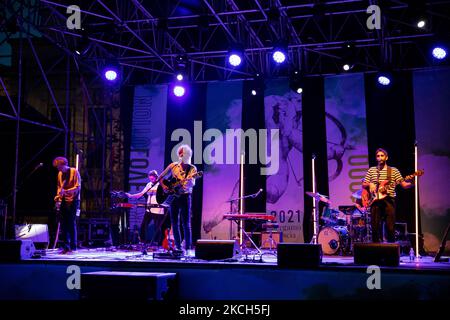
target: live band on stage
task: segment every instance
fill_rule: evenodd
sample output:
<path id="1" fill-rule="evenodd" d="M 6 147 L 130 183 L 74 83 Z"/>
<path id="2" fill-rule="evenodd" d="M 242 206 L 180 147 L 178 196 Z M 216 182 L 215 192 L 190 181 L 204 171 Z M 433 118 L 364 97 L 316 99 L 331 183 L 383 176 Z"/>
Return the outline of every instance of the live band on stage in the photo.
<path id="1" fill-rule="evenodd" d="M 123 247 L 140 245 L 145 250 L 161 250 L 179 255 L 183 255 L 196 248 L 192 238 L 192 197 L 196 180 L 204 175 L 191 163 L 192 151 L 188 145 L 181 145 L 177 152 L 179 160 L 168 165 L 159 175 L 155 169 L 148 172 L 149 183 L 137 193 L 118 191 L 111 191 L 111 209 L 120 212 L 120 238 L 117 242 Z M 315 192 L 306 192 L 317 208 L 322 208 L 313 219 L 320 222 L 314 231 L 313 242 L 321 245 L 323 254 L 330 255 L 352 255 L 354 243 L 397 242 L 398 238 L 395 229 L 396 187 L 399 185 L 406 189 L 414 187 L 415 176 L 421 176 L 424 172 L 420 170 L 403 178 L 398 169 L 387 165 L 388 153 L 385 149 L 377 149 L 376 154 L 377 165 L 368 169 L 361 183 L 361 189 L 349 195 L 352 203 L 336 204 L 328 196 Z M 273 232 L 280 231 L 276 216 L 262 213 L 226 212 L 222 218 L 238 225 L 238 231 L 244 239 L 239 248 L 247 246 L 261 254 L 263 248 L 268 248 L 276 254 L 277 245 L 281 238 L 274 239 Z M 55 199 L 59 211 L 61 200 L 64 208 L 63 216 L 70 214 L 70 218 L 63 218 L 63 231 L 66 236 L 63 254 L 76 249 L 77 240 L 73 220 L 75 207 L 71 204 L 76 202 L 81 184 L 77 170 L 68 168 L 66 158 L 56 158 L 55 165 L 60 172 L 58 176 L 58 193 Z M 242 227 L 242 221 L 250 221 L 269 234 L 268 238 L 259 242 L 255 241 L 251 230 Z M 136 238 L 130 224 L 130 210 L 140 210 L 144 212 Z M 240 197 L 229 201 L 238 201 L 251 197 L 257 199 L 263 188 L 256 193 Z M 141 199 L 145 197 L 145 202 L 128 202 Z"/>

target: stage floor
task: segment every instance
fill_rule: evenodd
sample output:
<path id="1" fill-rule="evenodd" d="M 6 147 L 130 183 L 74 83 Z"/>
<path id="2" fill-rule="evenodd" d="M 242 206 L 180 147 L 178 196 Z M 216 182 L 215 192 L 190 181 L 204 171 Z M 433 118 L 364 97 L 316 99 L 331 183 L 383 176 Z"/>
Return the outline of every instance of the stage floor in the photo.
<path id="1" fill-rule="evenodd" d="M 196 259 L 194 250 L 184 255 L 179 257 L 171 255 L 161 248 L 150 248 L 144 251 L 135 247 L 128 250 L 112 248 L 100 248 L 80 249 L 67 254 L 62 254 L 60 250 L 49 250 L 41 251 L 43 255 L 27 260 L 36 262 L 40 261 L 49 263 L 59 261 L 73 262 L 77 261 L 82 262 L 106 262 L 143 263 L 173 263 L 181 265 L 186 264 L 212 264 L 225 266 L 228 265 L 235 267 L 249 265 L 255 266 L 260 265 L 264 267 L 277 267 L 277 256 L 275 250 L 270 250 L 262 249 L 262 254 L 250 249 L 234 256 L 233 258 L 221 260 L 208 260 Z M 400 265 L 397 267 L 390 267 L 390 269 L 410 269 L 418 271 L 450 271 L 450 262 L 434 262 L 434 257 L 430 256 L 421 257 L 417 260 L 411 261 L 409 256 L 400 256 Z M 323 255 L 321 268 L 330 267 L 345 267 L 358 268 L 367 266 L 355 265 L 353 256 L 347 255 Z"/>
<path id="2" fill-rule="evenodd" d="M 176 274 L 177 279 L 176 300 L 259 300 L 264 301 L 279 300 L 370 300 L 374 299 L 403 300 L 407 299 L 420 300 L 450 299 L 450 262 L 435 263 L 433 257 L 427 256 L 411 263 L 408 256 L 402 256 L 399 267 L 379 267 L 379 287 L 374 290 L 369 285 L 373 275 L 367 265 L 355 265 L 353 256 L 323 256 L 321 266 L 311 269 L 286 269 L 278 266 L 276 253 L 264 249 L 262 255 L 255 251 L 241 254 L 229 259 L 209 261 L 196 259 L 194 251 L 187 256 L 180 257 L 166 256 L 162 250 L 143 252 L 137 248 L 125 250 L 110 248 L 78 249 L 70 254 L 60 254 L 60 250 L 46 250 L 42 255 L 13 263 L 0 263 L 0 300 L 80 300 L 81 290 L 69 288 L 68 283 L 73 280 L 73 272 L 77 269 L 80 275 L 95 272 L 149 273 Z M 124 299 L 123 294 L 124 289 L 117 294 Z"/>

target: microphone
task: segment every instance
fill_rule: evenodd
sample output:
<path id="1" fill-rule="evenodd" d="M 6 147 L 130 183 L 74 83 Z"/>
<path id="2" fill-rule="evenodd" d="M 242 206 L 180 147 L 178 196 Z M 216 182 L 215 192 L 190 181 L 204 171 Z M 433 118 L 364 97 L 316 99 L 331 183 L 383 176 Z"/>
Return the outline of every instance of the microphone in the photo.
<path id="1" fill-rule="evenodd" d="M 251 197 L 256 198 L 258 195 L 259 197 L 259 195 L 263 190 L 264 189 L 259 189 L 259 191 Z"/>
<path id="2" fill-rule="evenodd" d="M 33 171 L 34 171 L 40 168 L 41 166 L 42 168 L 44 164 L 42 163 L 40 163 L 37 165 L 36 166 Z"/>

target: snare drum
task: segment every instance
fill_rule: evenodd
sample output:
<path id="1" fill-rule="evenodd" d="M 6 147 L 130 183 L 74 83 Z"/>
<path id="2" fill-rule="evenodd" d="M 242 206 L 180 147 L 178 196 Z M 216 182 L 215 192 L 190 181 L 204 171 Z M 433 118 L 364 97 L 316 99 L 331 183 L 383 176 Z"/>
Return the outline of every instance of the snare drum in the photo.
<path id="1" fill-rule="evenodd" d="M 348 237 L 348 231 L 346 227 L 340 226 L 333 227 L 326 227 L 321 230 L 318 235 L 318 243 L 321 244 L 323 253 L 327 255 L 332 255 L 336 253 L 339 249 L 339 248 L 344 246 L 347 241 Z"/>

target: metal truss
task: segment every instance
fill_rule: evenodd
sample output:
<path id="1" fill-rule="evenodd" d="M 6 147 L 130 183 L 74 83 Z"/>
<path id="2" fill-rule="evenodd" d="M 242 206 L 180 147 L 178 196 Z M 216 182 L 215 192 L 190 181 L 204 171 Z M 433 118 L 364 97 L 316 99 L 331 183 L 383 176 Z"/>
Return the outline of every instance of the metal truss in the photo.
<path id="1" fill-rule="evenodd" d="M 118 64 L 121 68 L 121 86 L 127 85 L 172 82 L 179 56 L 187 57 L 188 81 L 218 81 L 253 78 L 258 73 L 267 78 L 288 76 L 293 68 L 300 69 L 305 76 L 327 75 L 341 73 L 341 64 L 345 57 L 344 46 L 351 43 L 354 47 L 355 72 L 375 72 L 387 66 L 399 70 L 429 68 L 434 66 L 427 52 L 429 43 L 435 39 L 446 40 L 450 29 L 450 0 L 426 1 L 422 7 L 428 18 L 428 27 L 424 30 L 418 30 L 412 21 L 418 1 L 387 0 L 383 1 L 344 0 L 338 1 L 304 0 L 95 0 L 88 1 L 58 0 L 6 0 L 0 6 L 0 30 L 5 36 L 0 41 L 15 43 L 15 52 L 18 58 L 17 73 L 9 77 L 16 80 L 16 93 L 11 96 L 4 75 L 0 75 L 0 90 L 7 99 L 9 107 L 0 109 L 0 116 L 16 122 L 16 161 L 20 156 L 20 123 L 28 123 L 54 130 L 56 136 L 64 135 L 64 153 L 73 158 L 76 153 L 81 154 L 88 174 L 94 201 L 87 206 L 93 210 L 104 211 L 108 208 L 105 192 L 114 186 L 112 171 L 118 168 L 120 160 L 114 150 L 121 150 L 117 143 L 120 127 L 117 92 L 113 88 L 103 89 L 101 71 L 107 64 Z M 21 111 L 24 102 L 22 61 L 25 57 L 34 59 L 41 80 L 30 86 L 44 88 L 49 92 L 47 111 L 40 110 L 48 116 L 53 110 L 57 119 L 45 122 L 23 117 Z M 288 63 L 283 66 L 274 66 L 270 57 L 274 44 L 284 40 L 288 50 Z M 243 67 L 233 68 L 227 64 L 226 58 L 230 48 L 238 44 L 244 49 L 245 57 Z M 379 5 L 381 9 L 381 30 L 369 30 L 366 25 L 368 5 Z M 69 29 L 67 7 L 76 4 L 81 8 L 81 29 Z M 108 96 L 107 103 L 94 97 L 100 91 Z M 15 190 L 20 169 L 16 162 L 14 177 Z M 14 191 L 13 209 L 15 215 L 16 196 Z M 52 75 L 63 71 L 63 78 Z"/>
<path id="2" fill-rule="evenodd" d="M 355 71 L 366 72 L 377 71 L 388 63 L 398 69 L 411 69 L 431 67 L 432 63 L 426 56 L 427 44 L 436 37 L 445 37 L 450 29 L 450 1 L 427 1 L 423 7 L 428 17 L 430 27 L 419 31 L 413 23 L 415 5 L 410 4 L 406 1 L 372 1 L 352 0 L 330 1 L 256 0 L 189 0 L 165 1 L 133 0 L 127 1 L 98 0 L 81 2 L 82 27 L 92 46 L 83 58 L 97 67 L 112 58 L 123 67 L 126 81 L 153 83 L 170 81 L 176 65 L 175 57 L 185 55 L 189 61 L 190 81 L 209 81 L 252 78 L 258 72 L 270 77 L 287 75 L 290 68 L 301 68 L 306 75 L 340 74 L 344 45 L 351 43 L 355 46 L 358 67 Z M 67 29 L 65 9 L 73 1 L 67 0 L 41 0 L 43 16 L 53 16 L 40 25 L 39 29 L 53 39 L 67 38 L 73 46 L 81 43 L 82 32 Z M 270 58 L 274 43 L 280 40 L 287 41 L 289 53 L 289 65 L 282 67 L 274 66 Z M 239 44 L 245 49 L 245 63 L 239 70 L 228 66 L 225 59 L 231 46 Z M 366 22 L 369 17 L 367 6 L 377 4 L 381 9 L 381 30 L 372 30 L 367 29 Z"/>
<path id="3" fill-rule="evenodd" d="M 73 166 L 78 154 L 83 181 L 82 208 L 84 212 L 104 212 L 109 210 L 109 190 L 123 187 L 123 182 L 117 173 L 113 175 L 113 171 L 123 172 L 123 150 L 121 132 L 118 87 L 105 87 L 95 64 L 81 60 L 70 50 L 72 39 L 64 36 L 54 38 L 38 31 L 41 23 L 55 23 L 56 16 L 43 16 L 40 2 L 32 0 L 23 1 L 6 1 L 0 8 L 0 30 L 4 31 L 5 39 L 12 47 L 14 64 L 9 68 L 4 66 L 0 75 L 0 97 L 4 97 L 0 112 L 2 123 L 15 124 L 15 135 L 14 161 L 11 194 L 3 193 L 9 206 L 10 217 L 12 224 L 17 223 L 17 193 L 20 186 L 20 177 L 26 176 L 24 172 L 30 172 L 30 165 L 39 159 L 48 148 L 55 146 L 55 141 L 59 140 L 59 149 L 64 150 L 60 155 L 65 155 Z M 54 133 L 36 154 L 31 159 L 24 159 L 23 150 L 29 147 L 21 142 L 21 135 L 39 127 Z M 33 108 L 40 116 L 36 118 L 24 115 L 23 108 Z M 39 104 L 37 96 L 46 96 L 45 102 Z"/>

